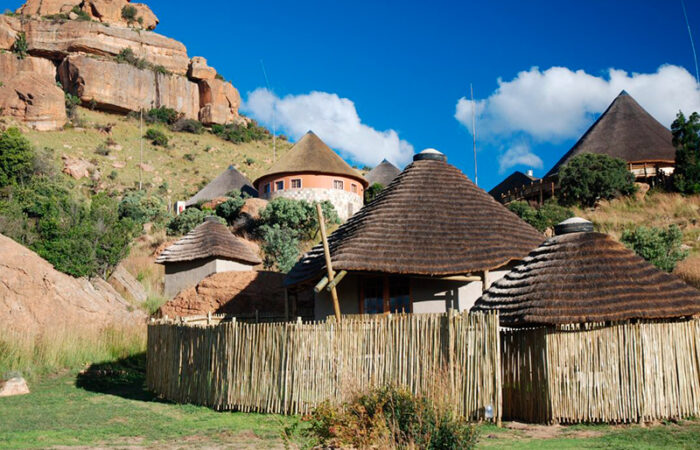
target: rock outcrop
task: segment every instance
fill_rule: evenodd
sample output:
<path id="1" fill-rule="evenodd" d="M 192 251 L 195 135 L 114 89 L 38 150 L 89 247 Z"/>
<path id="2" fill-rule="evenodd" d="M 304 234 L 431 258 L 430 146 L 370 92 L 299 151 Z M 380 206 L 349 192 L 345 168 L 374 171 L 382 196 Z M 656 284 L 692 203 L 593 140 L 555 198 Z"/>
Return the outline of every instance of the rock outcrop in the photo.
<path id="1" fill-rule="evenodd" d="M 175 109 L 187 118 L 198 119 L 207 125 L 245 122 L 238 112 L 241 97 L 234 86 L 216 77 L 217 73 L 202 56 L 189 59 L 185 46 L 176 40 L 137 28 L 154 29 L 159 20 L 146 5 L 125 0 L 30 0 L 17 11 L 22 17 L 0 16 L 0 50 L 10 50 L 20 35 L 24 34 L 31 59 L 41 58 L 45 63 L 38 72 L 14 69 L 12 64 L 0 64 L 0 105 L 3 115 L 9 115 L 41 130 L 62 128 L 66 121 L 63 93 L 54 85 L 57 78 L 65 90 L 97 108 L 111 112 L 125 113 L 162 106 Z M 125 49 L 131 49 L 132 55 L 116 60 Z M 83 12 L 94 20 L 79 20 Z"/>
<path id="2" fill-rule="evenodd" d="M 0 53 L 0 80 L 2 84 L 0 88 L 0 109 L 3 115 L 18 119 L 39 130 L 50 130 L 62 127 L 67 121 L 63 91 L 55 85 L 55 68 L 52 62 L 48 60 L 28 56 L 22 59 L 11 53 Z"/>
<path id="3" fill-rule="evenodd" d="M 28 394 L 31 393 L 25 379 L 21 377 L 17 376 L 18 377 L 13 377 L 5 381 L 0 381 L 0 397 L 5 397 Z"/>
<path id="4" fill-rule="evenodd" d="M 148 296 L 144 288 L 139 281 L 120 264 L 116 268 L 108 279 L 109 284 L 124 297 L 136 302 L 141 303 L 147 300 Z"/>
<path id="5" fill-rule="evenodd" d="M 135 310 L 108 284 L 101 280 L 93 284 L 88 279 L 77 279 L 56 271 L 51 264 L 29 249 L 0 234 L 0 252 L 3 256 L 0 260 L 0 326 L 4 332 L 19 333 L 26 336 L 31 333 L 54 327 L 70 328 L 87 327 L 105 327 L 118 323 L 137 323 L 145 320 L 145 313 Z"/>
<path id="6" fill-rule="evenodd" d="M 183 77 L 158 73 L 147 69 L 139 69 L 129 64 L 100 59 L 81 54 L 66 57 L 58 68 L 59 78 L 65 90 L 79 97 L 83 102 L 95 104 L 98 109 L 122 113 L 163 106 L 175 109 L 188 118 L 197 119 L 200 101 L 198 88 L 196 84 Z"/>

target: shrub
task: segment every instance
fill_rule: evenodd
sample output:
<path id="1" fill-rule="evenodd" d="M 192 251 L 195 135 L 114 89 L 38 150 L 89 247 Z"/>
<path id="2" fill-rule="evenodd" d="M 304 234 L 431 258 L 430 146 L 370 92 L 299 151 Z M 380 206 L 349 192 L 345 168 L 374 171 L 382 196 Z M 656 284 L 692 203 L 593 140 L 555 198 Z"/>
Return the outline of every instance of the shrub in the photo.
<path id="1" fill-rule="evenodd" d="M 167 208 L 164 202 L 158 196 L 149 195 L 142 191 L 133 191 L 124 195 L 118 206 L 118 213 L 120 218 L 128 218 L 141 225 L 149 222 L 157 224 L 163 223 L 168 217 Z"/>
<path id="2" fill-rule="evenodd" d="M 256 162 L 254 158 L 250 157 L 246 157 L 245 160 L 245 164 L 249 166 L 250 166 Z"/>
<path id="3" fill-rule="evenodd" d="M 97 148 L 95 149 L 95 153 L 102 156 L 108 156 L 111 152 L 111 150 L 104 144 L 99 144 Z"/>
<path id="4" fill-rule="evenodd" d="M 203 131 L 203 127 L 202 123 L 196 120 L 192 119 L 188 119 L 180 118 L 173 123 L 171 129 L 178 132 L 185 132 L 195 134 L 201 134 Z"/>
<path id="5" fill-rule="evenodd" d="M 78 16 L 77 20 L 84 21 L 90 21 L 91 19 L 90 15 L 86 12 L 79 7 L 81 6 L 75 5 L 70 11 Z"/>
<path id="6" fill-rule="evenodd" d="M 111 180 L 116 180 L 118 177 L 118 173 L 116 170 L 112 170 L 108 175 L 108 178 Z"/>
<path id="7" fill-rule="evenodd" d="M 384 188 L 383 184 L 377 183 L 373 183 L 372 185 L 367 188 L 364 192 L 364 198 L 365 204 L 366 204 L 372 201 Z"/>
<path id="8" fill-rule="evenodd" d="M 164 75 L 170 75 L 171 73 L 165 66 L 161 65 L 156 65 L 152 68 L 155 73 L 156 73 Z"/>
<path id="9" fill-rule="evenodd" d="M 389 386 L 372 389 L 366 393 L 354 396 L 350 401 L 340 406 L 334 406 L 327 402 L 323 402 L 304 419 L 309 423 L 309 429 L 304 433 L 316 440 L 313 444 L 325 448 L 385 448 L 389 447 L 404 448 L 439 449 L 470 449 L 476 446 L 478 435 L 476 428 L 462 420 L 455 418 L 449 406 L 439 407 L 427 397 L 414 395 L 407 390 Z"/>
<path id="10" fill-rule="evenodd" d="M 687 120 L 681 111 L 679 112 L 671 127 L 673 138 L 673 144 L 676 148 L 675 167 L 673 177 L 674 186 L 680 192 L 686 194 L 696 194 L 700 192 L 700 116 L 697 112 L 693 112 Z"/>
<path id="11" fill-rule="evenodd" d="M 632 230 L 625 230 L 622 235 L 621 240 L 626 246 L 633 250 L 643 258 L 661 269 L 668 272 L 672 272 L 678 262 L 682 260 L 688 255 L 688 251 L 682 249 L 682 232 L 676 225 L 672 225 L 667 229 L 640 226 Z"/>
<path id="12" fill-rule="evenodd" d="M 145 134 L 144 137 L 150 140 L 152 144 L 156 146 L 167 147 L 169 144 L 169 138 L 161 131 L 154 128 L 149 128 Z"/>
<path id="13" fill-rule="evenodd" d="M 35 152 L 29 140 L 16 128 L 10 128 L 0 134 L 0 187 L 11 185 L 28 180 L 32 173 L 34 168 L 35 158 Z"/>
<path id="14" fill-rule="evenodd" d="M 134 51 L 129 47 L 123 49 L 117 54 L 115 58 L 117 62 L 129 64 L 139 69 L 145 69 L 149 67 L 148 63 L 145 59 L 136 57 Z"/>
<path id="15" fill-rule="evenodd" d="M 28 45 L 26 40 L 26 36 L 24 32 L 19 32 L 12 47 L 12 52 L 16 54 L 19 59 L 24 59 L 28 54 Z"/>
<path id="16" fill-rule="evenodd" d="M 212 211 L 203 211 L 196 208 L 188 208 L 184 211 L 171 219 L 167 226 L 167 235 L 182 235 L 187 233 L 203 222 L 207 217 L 212 215 Z M 224 219 L 218 218 L 220 223 L 225 223 Z"/>
<path id="17" fill-rule="evenodd" d="M 77 112 L 77 108 L 81 103 L 80 98 L 67 92 L 65 94 L 65 103 L 66 113 L 68 118 L 72 119 L 76 118 Z"/>
<path id="18" fill-rule="evenodd" d="M 296 200 L 280 197 L 270 201 L 260 214 L 260 219 L 261 223 L 269 225 L 278 225 L 291 231 L 297 238 L 304 239 L 311 239 L 318 229 L 318 223 L 315 203 L 310 203 L 304 200 Z M 327 224 L 338 224 L 340 221 L 333 205 L 327 201 L 321 202 L 324 219 Z"/>
<path id="19" fill-rule="evenodd" d="M 181 115 L 174 109 L 162 106 L 158 108 L 152 108 L 144 115 L 144 119 L 149 123 L 161 123 L 171 125 L 176 123 L 180 119 Z"/>
<path id="20" fill-rule="evenodd" d="M 188 161 L 193 162 L 195 159 L 196 158 L 194 154 L 190 153 L 188 153 L 183 155 L 183 158 Z"/>
<path id="21" fill-rule="evenodd" d="M 543 204 L 538 210 L 534 208 L 524 201 L 518 201 L 512 202 L 507 205 L 508 209 L 515 213 L 522 219 L 531 225 L 539 231 L 544 232 L 547 228 L 552 228 L 557 224 L 565 220 L 574 216 L 573 211 L 557 204 L 556 200 L 550 199 Z"/>
<path id="22" fill-rule="evenodd" d="M 217 216 L 221 217 L 229 224 L 231 224 L 237 219 L 242 207 L 245 203 L 245 200 L 240 196 L 235 196 L 218 205 L 215 210 Z"/>
<path id="23" fill-rule="evenodd" d="M 240 143 L 263 140 L 270 136 L 270 131 L 259 125 L 253 119 L 246 125 L 231 124 L 223 125 L 214 124 L 211 129 L 214 134 L 233 143 Z"/>
<path id="24" fill-rule="evenodd" d="M 220 74 L 218 72 L 215 76 L 216 79 L 219 80 L 224 81 L 224 77 Z"/>
<path id="25" fill-rule="evenodd" d="M 135 7 L 131 5 L 127 5 L 122 8 L 121 13 L 122 18 L 126 20 L 127 22 L 131 22 L 136 21 L 136 16 L 138 12 L 136 8 L 137 7 Z"/>
<path id="26" fill-rule="evenodd" d="M 272 225 L 262 225 L 260 232 L 263 242 L 261 246 L 264 253 L 263 261 L 265 268 L 270 269 L 276 266 L 279 271 L 285 273 L 289 272 L 296 262 L 299 255 L 299 242 L 292 230 L 282 227 L 277 224 Z"/>
<path id="27" fill-rule="evenodd" d="M 621 195 L 628 195 L 635 192 L 634 175 L 628 170 L 625 161 L 602 154 L 583 153 L 574 157 L 560 169 L 559 174 L 560 192 L 561 196 L 559 200 L 565 205 L 579 204 L 590 207 L 594 206 L 599 199 L 611 199 Z"/>

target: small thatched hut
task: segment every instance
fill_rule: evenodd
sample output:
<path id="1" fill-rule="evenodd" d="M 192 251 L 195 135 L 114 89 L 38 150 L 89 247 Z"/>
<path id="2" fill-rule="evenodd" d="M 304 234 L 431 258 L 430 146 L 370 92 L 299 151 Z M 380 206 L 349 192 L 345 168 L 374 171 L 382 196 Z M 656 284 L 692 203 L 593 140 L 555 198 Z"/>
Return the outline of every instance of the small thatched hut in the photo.
<path id="1" fill-rule="evenodd" d="M 376 184 L 380 184 L 384 187 L 388 186 L 402 171 L 384 158 L 380 164 L 375 167 L 365 175 L 365 178 L 369 184 L 369 186 Z"/>
<path id="2" fill-rule="evenodd" d="M 531 252 L 523 262 L 494 284 L 475 304 L 473 311 L 499 310 L 501 325 L 510 329 L 502 331 L 504 418 L 549 422 L 631 422 L 697 415 L 700 411 L 700 354 L 696 351 L 700 337 L 700 292 L 670 274 L 661 271 L 607 235 L 594 232 L 591 222 L 576 218 L 564 222 L 556 227 L 556 235 Z"/>
<path id="3" fill-rule="evenodd" d="M 508 198 L 510 193 L 530 185 L 534 182 L 540 180 L 534 176 L 530 170 L 527 174 L 515 170 L 513 173 L 489 191 L 489 194 L 495 198 L 498 202 L 505 203 Z"/>
<path id="4" fill-rule="evenodd" d="M 230 192 L 234 190 L 240 191 L 252 197 L 257 197 L 258 193 L 249 180 L 234 167 L 231 165 L 222 173 L 209 183 L 192 197 L 186 201 L 186 206 L 189 207 L 198 203 L 211 200 L 225 196 Z"/>
<path id="5" fill-rule="evenodd" d="M 338 286 L 341 312 L 345 314 L 399 312 L 443 312 L 450 308 L 467 310 L 481 294 L 484 280 L 488 283 L 506 273 L 514 262 L 523 258 L 544 239 L 542 235 L 475 185 L 457 168 L 447 163 L 444 155 L 434 150 L 428 150 L 415 155 L 413 162 L 371 202 L 328 237 L 333 269 L 348 273 Z M 308 289 L 326 273 L 323 249 L 320 244 L 301 258 L 288 274 L 285 284 L 293 290 Z M 315 316 L 320 319 L 332 313 L 332 304 L 327 291 L 322 291 L 315 301 Z"/>
<path id="6" fill-rule="evenodd" d="M 164 250 L 156 259 L 156 263 L 163 264 L 165 268 L 165 281 L 164 294 L 170 299 L 182 290 L 199 282 L 208 276 L 217 273 L 229 271 L 249 271 L 262 262 L 259 257 L 248 244 L 231 233 L 226 226 L 216 221 L 216 218 L 208 218 L 205 222 L 199 225 L 182 238 Z"/>

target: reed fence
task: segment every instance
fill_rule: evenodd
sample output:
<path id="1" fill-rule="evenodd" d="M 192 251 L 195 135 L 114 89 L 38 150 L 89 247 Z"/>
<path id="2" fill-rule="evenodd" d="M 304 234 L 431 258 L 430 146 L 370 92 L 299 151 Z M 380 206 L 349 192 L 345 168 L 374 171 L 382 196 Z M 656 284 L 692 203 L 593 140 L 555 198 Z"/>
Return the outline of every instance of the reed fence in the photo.
<path id="1" fill-rule="evenodd" d="M 605 326 L 565 327 L 502 331 L 503 417 L 531 422 L 561 423 L 608 422 L 626 423 L 696 416 L 700 415 L 700 320 L 665 322 L 622 323 Z"/>
<path id="2" fill-rule="evenodd" d="M 448 400 L 460 416 L 473 420 L 489 418 L 499 421 L 501 413 L 499 322 L 497 314 L 453 314 L 435 314 L 343 317 L 342 321 L 247 324 L 217 316 L 196 318 L 188 322 L 158 321 L 148 326 L 147 381 L 148 388 L 171 401 L 204 405 L 217 409 L 266 412 L 290 414 L 306 413 L 322 401 L 342 402 L 352 394 L 371 387 L 391 384 L 404 387 L 416 393 Z"/>

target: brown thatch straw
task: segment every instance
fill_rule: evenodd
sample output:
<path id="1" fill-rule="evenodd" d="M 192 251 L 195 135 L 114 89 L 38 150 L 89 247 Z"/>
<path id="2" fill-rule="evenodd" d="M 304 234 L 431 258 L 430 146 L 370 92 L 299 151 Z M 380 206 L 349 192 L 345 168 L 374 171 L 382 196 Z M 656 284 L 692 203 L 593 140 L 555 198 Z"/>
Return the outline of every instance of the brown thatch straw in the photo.
<path id="1" fill-rule="evenodd" d="M 607 235 L 593 232 L 581 232 L 560 235 L 550 239 L 537 248 L 516 268 L 494 284 L 475 304 L 473 311 L 499 310 L 502 326 L 516 327 L 523 326 L 569 324 L 628 320 L 633 319 L 663 319 L 687 317 L 700 314 L 700 292 L 684 283 L 676 277 L 658 269 Z"/>
<path id="2" fill-rule="evenodd" d="M 426 159 L 413 162 L 383 191 L 329 237 L 333 268 L 339 270 L 439 276 L 466 274 L 500 267 L 513 260 L 520 260 L 544 240 L 544 236 L 496 201 L 484 191 L 473 184 L 459 169 L 443 161 Z M 288 274 L 286 285 L 292 285 L 319 278 L 325 266 L 322 246 L 318 245 L 299 261 Z"/>
<path id="3" fill-rule="evenodd" d="M 387 186 L 400 174 L 401 170 L 385 159 L 382 162 L 364 176 L 370 185 L 377 183 L 385 187 Z"/>
<path id="4" fill-rule="evenodd" d="M 212 220 L 207 220 L 182 238 L 164 250 L 156 259 L 156 263 L 163 264 L 170 262 L 181 262 L 213 257 L 231 260 L 254 265 L 260 264 L 261 260 L 243 240 L 233 235 L 225 225 Z"/>
<path id="5" fill-rule="evenodd" d="M 229 166 L 226 171 L 218 176 L 198 192 L 186 202 L 186 206 L 194 205 L 200 202 L 222 197 L 234 190 L 238 190 L 253 197 L 257 197 L 259 192 L 252 186 L 251 182 L 233 166 Z"/>

